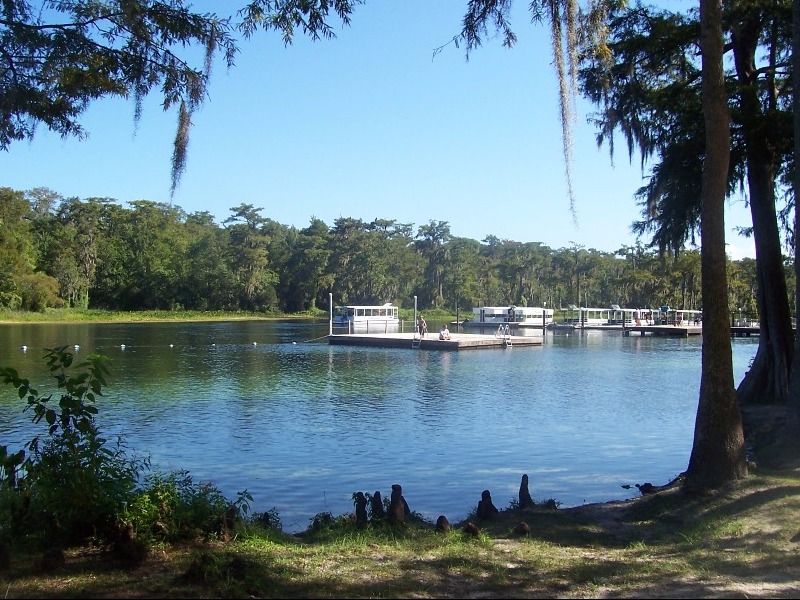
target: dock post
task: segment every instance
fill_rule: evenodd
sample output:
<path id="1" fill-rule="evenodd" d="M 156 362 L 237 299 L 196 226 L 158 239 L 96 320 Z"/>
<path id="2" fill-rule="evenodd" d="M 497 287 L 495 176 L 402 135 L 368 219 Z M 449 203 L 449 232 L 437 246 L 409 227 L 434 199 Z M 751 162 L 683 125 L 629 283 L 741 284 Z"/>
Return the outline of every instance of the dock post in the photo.
<path id="1" fill-rule="evenodd" d="M 333 306 L 332 293 L 329 293 L 329 335 L 332 335 L 333 311 Z"/>

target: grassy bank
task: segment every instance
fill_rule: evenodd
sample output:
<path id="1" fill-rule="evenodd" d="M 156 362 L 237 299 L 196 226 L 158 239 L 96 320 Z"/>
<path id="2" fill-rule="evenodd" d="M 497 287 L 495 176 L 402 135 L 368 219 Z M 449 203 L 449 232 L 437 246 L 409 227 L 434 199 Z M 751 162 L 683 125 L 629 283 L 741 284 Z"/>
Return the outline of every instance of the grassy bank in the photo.
<path id="1" fill-rule="evenodd" d="M 327 319 L 329 315 L 327 310 L 308 311 L 297 313 L 284 313 L 280 311 L 237 311 L 233 312 L 221 311 L 168 311 L 164 310 L 146 311 L 121 311 L 65 309 L 48 309 L 42 312 L 0 310 L 0 323 L 16 324 L 27 323 L 78 323 L 82 322 L 109 323 L 159 322 L 166 321 L 180 322 L 185 321 L 225 321 L 248 320 L 300 319 Z M 433 309 L 426 311 L 417 311 L 423 313 L 430 327 L 436 326 L 437 330 L 441 323 L 455 321 L 456 315 L 441 309 Z M 414 309 L 400 309 L 400 316 L 404 321 L 413 322 L 414 316 Z M 461 320 L 465 315 L 461 313 Z"/>
<path id="2" fill-rule="evenodd" d="M 13 311 L 0 310 L 0 322 L 7 323 L 78 323 L 82 322 L 113 323 L 176 321 L 223 321 L 277 319 L 288 318 L 325 318 L 327 313 L 322 311 L 294 314 L 290 315 L 279 312 L 252 312 L 238 311 L 234 312 L 218 311 L 168 311 L 164 310 L 146 311 L 121 311 L 65 309 L 48 309 L 43 312 Z"/>
<path id="3" fill-rule="evenodd" d="M 800 561 L 796 558 L 800 536 L 800 477 L 795 469 L 759 473 L 704 497 L 688 497 L 678 487 L 626 501 L 564 509 L 509 507 L 487 521 L 474 521 L 480 527 L 476 536 L 462 531 L 463 523 L 455 524 L 449 532 L 440 532 L 431 524 L 408 524 L 404 526 L 368 525 L 358 527 L 345 517 L 298 537 L 262 530 L 252 524 L 239 530 L 234 541 L 202 540 L 181 547 L 155 548 L 139 565 L 120 563 L 101 549 L 89 547 L 69 550 L 64 565 L 44 570 L 35 568 L 36 556 L 13 556 L 9 568 L 0 574 L 0 581 L 6 598 L 516 598 L 545 597 L 576 598 L 600 597 L 671 598 L 735 597 L 796 598 L 800 593 Z M 516 532 L 521 521 L 531 528 L 528 536 Z"/>

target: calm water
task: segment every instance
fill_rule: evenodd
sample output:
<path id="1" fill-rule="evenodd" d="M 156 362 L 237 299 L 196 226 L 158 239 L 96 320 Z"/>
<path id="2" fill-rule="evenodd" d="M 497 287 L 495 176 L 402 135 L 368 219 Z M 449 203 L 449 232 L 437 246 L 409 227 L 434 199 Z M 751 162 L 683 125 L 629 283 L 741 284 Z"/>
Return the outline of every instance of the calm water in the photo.
<path id="1" fill-rule="evenodd" d="M 153 470 L 164 472 L 187 468 L 195 481 L 212 481 L 231 499 L 245 488 L 254 496 L 253 512 L 277 509 L 285 531 L 303 531 L 318 512 L 341 514 L 353 510 L 353 491 L 390 494 L 392 484 L 400 483 L 410 508 L 433 521 L 442 513 L 455 523 L 475 508 L 483 490 L 489 489 L 498 508 L 516 499 L 522 474 L 529 474 L 531 495 L 538 501 L 552 498 L 566 506 L 632 497 L 639 491 L 622 489 L 622 484 L 665 483 L 687 468 L 700 383 L 701 340 L 622 336 L 620 332 L 548 333 L 542 347 L 443 352 L 328 346 L 326 322 L 258 322 L 79 325 L 0 325 L 0 366 L 13 366 L 45 392 L 55 391 L 41 358 L 45 348 L 66 345 L 80 356 L 99 351 L 111 358 L 111 381 L 100 404 L 99 425 L 105 435 L 124 434 L 129 450 L 151 457 Z M 16 450 L 42 428 L 33 426 L 11 387 L 0 387 L 0 442 Z M 757 338 L 732 338 L 736 384 L 742 379 L 757 348 Z"/>

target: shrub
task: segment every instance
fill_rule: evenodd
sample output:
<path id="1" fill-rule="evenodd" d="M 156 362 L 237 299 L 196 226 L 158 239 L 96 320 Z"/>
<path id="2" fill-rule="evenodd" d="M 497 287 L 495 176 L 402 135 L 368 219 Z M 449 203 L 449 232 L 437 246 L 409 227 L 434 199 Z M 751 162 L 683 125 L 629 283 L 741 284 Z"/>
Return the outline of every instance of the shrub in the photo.
<path id="1" fill-rule="evenodd" d="M 0 447 L 0 455 L 3 459 L 0 501 L 0 515 L 13 515 L 11 532 L 17 536 L 28 536 L 48 544 L 70 544 L 83 541 L 90 537 L 106 537 L 115 531 L 120 517 L 137 485 L 140 475 L 148 466 L 148 461 L 128 457 L 121 437 L 113 444 L 101 436 L 95 424 L 96 408 L 94 404 L 106 383 L 107 359 L 100 355 L 92 355 L 85 361 L 73 366 L 73 355 L 62 347 L 46 350 L 45 359 L 61 393 L 56 407 L 52 396 L 42 396 L 12 368 L 0 369 L 0 380 L 16 388 L 20 398 L 26 400 L 25 410 L 32 411 L 34 424 L 42 422 L 48 427 L 46 436 L 35 436 L 24 449 L 11 454 L 6 446 Z"/>
<path id="2" fill-rule="evenodd" d="M 0 544 L 17 540 L 51 546 L 73 545 L 91 541 L 118 547 L 121 542 L 137 538 L 141 544 L 159 540 L 170 541 L 195 535 L 220 535 L 230 533 L 249 508 L 252 498 L 247 491 L 239 492 L 236 502 L 228 502 L 214 485 L 207 483 L 195 484 L 187 471 L 181 471 L 168 475 L 150 474 L 150 460 L 128 455 L 121 437 L 111 444 L 102 436 L 96 424 L 96 399 L 100 397 L 108 375 L 107 358 L 94 353 L 83 362 L 73 365 L 73 355 L 61 347 L 46 350 L 45 359 L 60 392 L 56 407 L 53 396 L 43 396 L 12 368 L 0 368 L 0 381 L 17 388 L 20 399 L 27 400 L 24 410 L 33 412 L 33 421 L 48 426 L 46 435 L 34 437 L 23 450 L 14 452 L 0 445 Z"/>

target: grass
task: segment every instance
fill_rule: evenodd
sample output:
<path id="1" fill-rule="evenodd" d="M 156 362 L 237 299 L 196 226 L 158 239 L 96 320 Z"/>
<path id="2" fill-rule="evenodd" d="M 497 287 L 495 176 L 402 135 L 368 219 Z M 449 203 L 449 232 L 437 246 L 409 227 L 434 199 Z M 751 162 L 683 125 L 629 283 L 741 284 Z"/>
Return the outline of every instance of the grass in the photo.
<path id="1" fill-rule="evenodd" d="M 14 324 L 31 323 L 121 323 L 177 321 L 226 321 L 249 320 L 290 319 L 327 319 L 329 314 L 327 308 L 297 313 L 284 313 L 280 311 L 204 311 L 186 310 L 114 311 L 95 309 L 61 309 L 49 308 L 42 312 L 16 311 L 0 309 L 0 323 Z M 425 311 L 417 311 L 425 315 L 430 328 L 436 327 L 437 332 L 440 323 L 450 322 L 456 319 L 455 314 L 443 309 L 430 309 Z M 413 309 L 400 309 L 400 318 L 411 323 L 415 319 Z"/>
<path id="2" fill-rule="evenodd" d="M 686 597 L 799 597 L 800 563 L 796 557 L 800 535 L 800 472 L 795 468 L 761 472 L 702 497 L 687 495 L 677 487 L 625 501 L 562 509 L 508 507 L 489 520 L 480 523 L 477 537 L 462 531 L 463 523 L 455 524 L 449 532 L 438 532 L 433 524 L 413 521 L 403 526 L 369 525 L 360 527 L 343 515 L 333 525 L 294 535 L 263 529 L 253 522 L 245 523 L 231 542 L 200 540 L 176 547 L 154 548 L 142 564 L 128 565 L 95 547 L 70 549 L 65 566 L 45 571 L 35 569 L 36 555 L 13 554 L 10 567 L 0 575 L 0 583 L 7 598 L 371 598 Z M 530 535 L 522 536 L 514 532 L 520 520 L 530 525 Z"/>
<path id="3" fill-rule="evenodd" d="M 42 312 L 0 310 L 0 322 L 11 323 L 48 323 L 117 322 L 121 323 L 136 322 L 183 321 L 223 321 L 294 318 L 326 318 L 327 311 L 308 312 L 289 315 L 276 311 L 271 312 L 223 311 L 187 311 L 181 310 L 171 311 L 163 310 L 141 311 L 112 311 L 96 309 L 81 310 L 77 309 L 55 309 L 49 308 Z"/>

